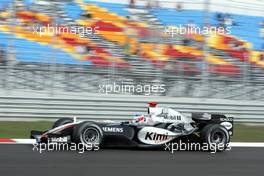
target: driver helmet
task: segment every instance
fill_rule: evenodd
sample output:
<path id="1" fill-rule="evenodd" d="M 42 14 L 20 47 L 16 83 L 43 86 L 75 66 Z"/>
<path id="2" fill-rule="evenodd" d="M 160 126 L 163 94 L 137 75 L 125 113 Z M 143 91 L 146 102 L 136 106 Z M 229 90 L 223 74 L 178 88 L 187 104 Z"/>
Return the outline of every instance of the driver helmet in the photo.
<path id="1" fill-rule="evenodd" d="M 143 116 L 145 115 L 135 115 L 133 120 L 135 120 L 133 121 L 138 123 L 139 122 L 143 122 L 147 119 Z"/>

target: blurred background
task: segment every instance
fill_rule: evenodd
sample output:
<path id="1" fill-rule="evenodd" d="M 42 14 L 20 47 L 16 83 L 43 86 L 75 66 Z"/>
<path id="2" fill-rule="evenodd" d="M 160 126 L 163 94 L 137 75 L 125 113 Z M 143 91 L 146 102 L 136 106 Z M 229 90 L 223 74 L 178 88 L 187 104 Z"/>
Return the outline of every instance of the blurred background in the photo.
<path id="1" fill-rule="evenodd" d="M 0 5 L 0 82 L 1 90 L 12 92 L 23 91 L 40 91 L 51 95 L 61 93 L 98 93 L 98 85 L 103 83 L 120 82 L 128 84 L 138 84 L 142 83 L 166 85 L 166 91 L 162 93 L 153 93 L 153 95 L 183 97 L 196 97 L 253 100 L 264 100 L 264 83 L 263 28 L 264 2 L 259 0 L 248 1 L 244 0 L 225 0 L 220 2 L 215 0 L 198 0 L 194 1 L 188 0 L 129 0 L 125 1 L 113 0 L 100 0 L 96 1 L 82 0 L 57 0 L 53 1 L 43 0 L 1 0 Z M 169 29 L 181 26 L 188 28 L 201 27 L 222 27 L 231 31 L 230 35 L 192 34 L 172 34 Z M 97 28 L 98 32 L 90 31 L 81 34 L 59 33 L 44 33 L 40 36 L 36 32 L 35 28 L 43 27 L 52 26 Z"/>
<path id="2" fill-rule="evenodd" d="M 194 112 L 223 113 L 233 117 L 238 122 L 264 122 L 264 17 L 264 1 L 260 0 L 194 0 L 93 0 L 0 0 L 0 114 L 1 120 L 19 119 L 29 120 L 36 119 L 54 119 L 62 117 L 99 118 L 126 119 L 136 112 L 145 113 L 147 101 L 158 101 L 163 106 L 172 107 L 184 113 Z M 164 85 L 165 91 L 161 92 L 151 92 L 150 96 L 145 96 L 144 92 L 113 92 L 110 96 L 100 92 L 100 85 L 114 84 L 125 85 Z M 176 32 L 179 27 L 186 29 L 209 28 L 211 32 L 184 33 Z M 222 34 L 214 32 L 215 27 L 224 29 Z M 54 32 L 55 29 L 63 28 L 63 31 Z M 72 33 L 68 29 L 80 29 Z"/>

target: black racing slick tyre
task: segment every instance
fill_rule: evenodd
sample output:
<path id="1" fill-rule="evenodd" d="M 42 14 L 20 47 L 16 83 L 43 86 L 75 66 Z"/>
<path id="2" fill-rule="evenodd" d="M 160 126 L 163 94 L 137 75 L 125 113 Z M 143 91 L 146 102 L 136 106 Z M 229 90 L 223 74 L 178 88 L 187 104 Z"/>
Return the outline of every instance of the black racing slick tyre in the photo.
<path id="1" fill-rule="evenodd" d="M 103 133 L 100 127 L 97 125 L 91 122 L 84 122 L 79 124 L 74 128 L 73 135 L 73 141 L 78 144 L 80 144 L 80 143 L 86 146 L 88 146 L 94 149 L 95 148 L 99 148 L 100 145 L 103 139 Z"/>
<path id="2" fill-rule="evenodd" d="M 224 126 L 217 124 L 207 124 L 203 129 L 201 135 L 203 143 L 206 143 L 209 147 L 210 152 L 211 150 L 220 151 L 224 151 L 228 146 L 229 141 L 230 143 L 230 138 L 229 134 L 227 130 Z"/>
<path id="3" fill-rule="evenodd" d="M 54 123 L 52 128 L 56 128 L 56 127 L 70 123 L 74 122 L 73 121 L 73 119 L 71 118 L 60 118 L 62 119 L 57 119 L 59 120 L 55 121 L 55 123 Z"/>

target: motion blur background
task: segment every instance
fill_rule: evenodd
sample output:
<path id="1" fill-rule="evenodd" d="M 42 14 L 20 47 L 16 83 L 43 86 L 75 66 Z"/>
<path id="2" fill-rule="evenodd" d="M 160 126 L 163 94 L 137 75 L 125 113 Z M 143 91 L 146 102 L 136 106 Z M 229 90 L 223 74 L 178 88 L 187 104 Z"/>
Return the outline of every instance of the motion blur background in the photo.
<path id="1" fill-rule="evenodd" d="M 166 103 L 166 97 L 175 97 L 169 105 L 173 105 L 177 108 L 181 103 L 203 103 L 199 98 L 207 99 L 209 102 L 202 107 L 197 106 L 197 110 L 202 111 L 209 107 L 209 112 L 226 112 L 229 105 L 229 113 L 240 117 L 244 113 L 248 120 L 254 113 L 255 121 L 263 120 L 264 80 L 264 1 L 260 0 L 195 0 L 100 0 L 96 1 L 84 0 L 56 0 L 52 1 L 44 0 L 0 0 L 0 87 L 3 109 L 0 114 L 1 116 L 20 117 L 22 113 L 26 117 L 45 117 L 46 114 L 27 110 L 21 111 L 17 110 L 19 105 L 24 104 L 21 99 L 28 97 L 39 97 L 40 94 L 50 98 L 60 95 L 64 98 L 73 95 L 91 100 L 91 94 L 93 98 L 93 107 L 99 104 L 96 99 L 105 96 L 99 93 L 99 85 L 116 83 L 133 85 L 142 84 L 165 84 L 166 92 L 154 92 L 150 95 L 165 97 L 162 102 Z M 52 26 L 77 27 L 98 27 L 98 34 L 92 34 L 88 33 L 81 37 L 77 34 L 62 33 L 58 34 L 45 33 L 41 36 L 34 34 L 34 27 L 39 26 L 43 27 Z M 200 34 L 172 34 L 167 31 L 172 26 L 176 27 L 181 25 L 187 28 L 201 27 L 217 27 L 230 28 L 231 34 L 204 35 Z M 62 114 L 55 112 L 50 113 L 49 116 L 77 115 L 89 117 L 87 114 L 94 117 L 93 110 L 85 109 L 88 113 L 80 114 L 80 109 L 75 112 L 68 107 L 71 112 L 63 114 L 62 109 L 58 109 Z M 179 107 L 187 112 L 195 110 L 192 104 L 187 107 Z M 102 117 L 110 114 L 103 109 Z M 215 106 L 210 109 L 211 103 L 220 103 Z M 136 110 L 142 111 L 141 106 L 135 106 Z M 120 101 L 126 99 L 124 95 L 117 104 L 122 105 Z M 178 97 L 191 99 L 180 101 Z M 174 100 L 178 100 L 178 105 L 173 104 Z M 31 100 L 32 104 L 36 105 L 35 99 Z M 144 95 L 144 93 L 133 92 L 135 94 Z M 5 97 L 13 95 L 12 100 Z M 9 110 L 3 106 L 9 104 Z M 148 97 L 144 97 L 144 101 L 148 101 Z M 79 100 L 71 104 L 78 104 Z M 126 115 L 125 109 L 122 118 Z M 254 105 L 251 101 L 258 102 Z M 225 103 L 224 109 L 221 103 Z"/>

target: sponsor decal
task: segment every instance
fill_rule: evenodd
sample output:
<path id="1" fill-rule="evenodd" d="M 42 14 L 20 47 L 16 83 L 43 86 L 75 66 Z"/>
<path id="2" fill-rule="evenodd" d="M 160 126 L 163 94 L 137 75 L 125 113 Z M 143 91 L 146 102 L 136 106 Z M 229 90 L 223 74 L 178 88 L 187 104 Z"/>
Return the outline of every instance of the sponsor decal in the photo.
<path id="1" fill-rule="evenodd" d="M 138 136 L 137 136 L 140 141 L 145 144 L 157 145 L 164 144 L 172 140 L 181 134 L 171 132 L 171 131 L 164 129 L 153 127 L 144 127 L 138 132 Z"/>
<path id="2" fill-rule="evenodd" d="M 168 133 L 164 134 L 159 134 L 152 132 L 147 132 L 145 138 L 145 140 L 157 140 L 158 141 L 167 140 L 168 136 Z"/>
<path id="3" fill-rule="evenodd" d="M 211 114 L 207 113 L 203 113 L 202 116 L 203 118 L 210 119 L 211 118 Z"/>
<path id="4" fill-rule="evenodd" d="M 164 115 L 164 119 L 169 120 L 181 120 L 181 116 L 179 115 L 175 116 L 171 115 Z"/>
<path id="5" fill-rule="evenodd" d="M 66 137 L 54 137 L 50 138 L 50 142 L 68 142 L 69 141 L 69 137 L 65 136 Z"/>
<path id="6" fill-rule="evenodd" d="M 233 121 L 233 118 L 231 117 L 228 117 L 224 118 L 220 118 L 220 121 Z"/>
<path id="7" fill-rule="evenodd" d="M 122 133 L 124 131 L 123 128 L 113 127 L 104 127 L 102 128 L 104 132 L 113 132 Z"/>
<path id="8" fill-rule="evenodd" d="M 233 127 L 232 123 L 228 122 L 222 122 L 221 125 L 223 126 L 228 130 L 229 130 Z"/>

